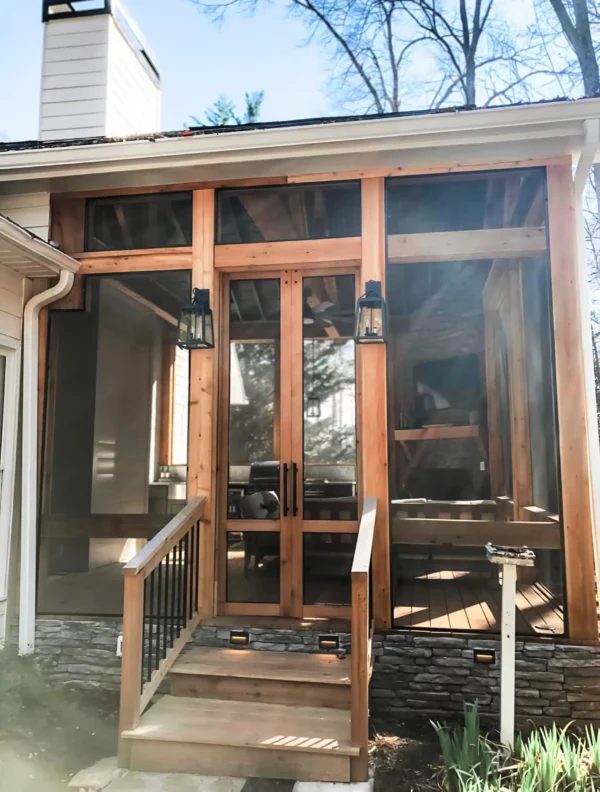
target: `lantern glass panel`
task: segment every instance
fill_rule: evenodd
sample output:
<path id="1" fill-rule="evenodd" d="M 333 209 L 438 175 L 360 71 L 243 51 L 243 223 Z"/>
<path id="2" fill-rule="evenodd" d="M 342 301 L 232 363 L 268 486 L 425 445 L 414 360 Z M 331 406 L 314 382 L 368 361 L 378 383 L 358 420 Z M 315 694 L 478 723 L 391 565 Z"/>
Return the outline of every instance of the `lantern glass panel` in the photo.
<path id="1" fill-rule="evenodd" d="M 306 413 L 307 417 L 312 418 L 321 418 L 321 409 L 320 398 L 315 395 L 309 395 L 307 398 L 307 404 Z"/>

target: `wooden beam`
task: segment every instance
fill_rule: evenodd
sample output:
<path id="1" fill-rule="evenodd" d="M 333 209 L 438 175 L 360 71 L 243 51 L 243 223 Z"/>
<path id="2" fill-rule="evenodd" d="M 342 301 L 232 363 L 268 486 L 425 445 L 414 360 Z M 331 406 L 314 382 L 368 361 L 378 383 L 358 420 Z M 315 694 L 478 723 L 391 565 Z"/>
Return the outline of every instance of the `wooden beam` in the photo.
<path id="1" fill-rule="evenodd" d="M 396 544 L 410 544 L 434 546 L 466 546 L 483 548 L 487 542 L 510 546 L 520 546 L 525 545 L 533 549 L 561 549 L 560 525 L 553 521 L 541 522 L 472 520 L 450 519 L 406 518 L 394 516 L 392 522 L 392 542 Z"/>
<path id="2" fill-rule="evenodd" d="M 69 255 L 76 256 L 83 252 L 84 248 L 85 224 L 85 197 L 53 197 L 51 201 L 51 207 L 50 240 L 58 244 L 61 250 Z"/>
<path id="3" fill-rule="evenodd" d="M 217 426 L 216 414 L 217 406 L 217 374 L 219 339 L 214 350 L 195 350 L 191 352 L 188 473 L 188 499 L 202 495 L 206 500 L 204 511 L 207 522 L 202 532 L 200 552 L 199 609 L 203 618 L 214 616 L 215 590 L 216 513 Z M 220 302 L 219 291 L 219 281 L 215 274 L 214 261 L 215 195 L 213 190 L 194 191 L 193 201 L 192 288 L 210 289 L 210 301 L 213 314 L 213 327 L 217 328 Z"/>
<path id="4" fill-rule="evenodd" d="M 115 274 L 128 272 L 149 271 L 179 270 L 192 268 L 192 248 L 174 248 L 154 249 L 131 251 L 116 251 L 109 253 L 82 253 L 76 257 L 80 262 L 79 274 L 87 275 L 92 274 Z"/>
<path id="5" fill-rule="evenodd" d="M 159 461 L 159 465 L 172 465 L 173 453 L 174 405 L 175 387 L 175 368 L 176 348 L 174 344 L 167 341 L 163 343 L 161 369 L 160 406 L 160 416 Z"/>
<path id="6" fill-rule="evenodd" d="M 542 227 L 525 228 L 487 229 L 464 231 L 438 232 L 419 234 L 391 235 L 388 239 L 388 262 L 394 264 L 443 261 L 533 257 L 546 253 L 546 230 Z"/>
<path id="7" fill-rule="evenodd" d="M 108 277 L 105 282 L 118 291 L 145 308 L 152 312 L 161 319 L 175 327 L 178 327 L 178 318 L 164 310 L 132 289 L 117 280 Z"/>
<path id="8" fill-rule="evenodd" d="M 345 267 L 349 262 L 358 263 L 361 257 L 361 237 L 349 237 L 348 238 L 256 243 L 228 245 L 218 245 L 215 249 L 215 268 L 232 271 L 239 268 L 248 269 L 262 267 L 276 267 L 280 269 L 289 266 L 298 266 L 312 263 L 322 265 L 338 264 Z"/>
<path id="9" fill-rule="evenodd" d="M 525 342 L 525 326 L 522 278 L 523 262 L 509 262 L 507 276 L 508 293 L 506 305 L 501 306 L 499 312 L 501 317 L 506 310 L 506 327 L 508 339 L 508 353 L 512 470 L 512 484 L 515 519 L 525 519 L 521 507 L 533 503 L 533 494 L 528 384 Z"/>
<path id="10" fill-rule="evenodd" d="M 375 344 L 357 346 L 361 384 L 362 404 L 360 419 L 362 444 L 362 496 L 375 498 L 377 502 L 377 512 L 372 564 L 372 581 L 373 617 L 378 628 L 391 628 L 391 600 L 389 522 L 388 455 L 387 395 L 387 366 L 385 345 Z M 365 292 L 367 280 L 380 281 L 385 290 L 385 229 L 384 178 L 362 180 L 362 242 L 361 293 Z"/>
<path id="11" fill-rule="evenodd" d="M 593 524 L 591 504 L 590 475 L 586 438 L 591 426 L 595 427 L 596 416 L 588 416 L 586 406 L 580 297 L 578 286 L 575 216 L 571 164 L 566 165 L 554 165 L 547 168 L 548 210 L 557 393 L 563 528 L 569 637 L 573 639 L 595 639 L 598 635 L 594 565 Z"/>

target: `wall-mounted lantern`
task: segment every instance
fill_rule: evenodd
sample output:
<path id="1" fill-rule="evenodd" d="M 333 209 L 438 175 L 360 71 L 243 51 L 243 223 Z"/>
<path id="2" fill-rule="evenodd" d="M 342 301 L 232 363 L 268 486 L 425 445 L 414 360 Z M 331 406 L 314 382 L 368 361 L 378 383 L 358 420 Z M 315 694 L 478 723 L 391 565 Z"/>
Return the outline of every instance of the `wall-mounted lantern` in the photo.
<path id="1" fill-rule="evenodd" d="M 192 303 L 182 309 L 178 327 L 178 346 L 184 349 L 214 349 L 214 339 L 213 318 L 210 306 L 210 291 L 206 289 L 193 289 Z"/>
<path id="2" fill-rule="evenodd" d="M 306 416 L 309 418 L 321 418 L 321 405 L 320 398 L 313 393 L 312 393 L 307 396 L 306 407 Z"/>
<path id="3" fill-rule="evenodd" d="M 356 343 L 387 343 L 387 309 L 385 301 L 382 295 L 382 286 L 380 281 L 367 281 L 365 294 L 358 299 L 356 313 L 355 336 Z"/>

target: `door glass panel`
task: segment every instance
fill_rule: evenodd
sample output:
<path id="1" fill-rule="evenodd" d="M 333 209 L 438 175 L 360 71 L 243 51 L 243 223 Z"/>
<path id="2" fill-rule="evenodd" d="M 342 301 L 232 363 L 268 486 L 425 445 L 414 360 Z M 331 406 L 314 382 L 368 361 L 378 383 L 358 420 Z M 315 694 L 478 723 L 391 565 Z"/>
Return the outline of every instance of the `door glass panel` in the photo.
<path id="1" fill-rule="evenodd" d="M 357 538 L 355 534 L 337 533 L 305 533 L 303 538 L 304 600 L 304 605 L 349 605 L 351 601 L 351 570 Z"/>
<path id="2" fill-rule="evenodd" d="M 227 532 L 227 601 L 249 603 L 278 603 L 280 599 L 280 534 L 276 532 Z"/>
<path id="3" fill-rule="evenodd" d="M 280 515 L 280 439 L 279 424 L 280 404 L 279 381 L 280 353 L 280 283 L 278 279 L 233 280 L 230 285 L 230 360 L 229 383 L 229 452 L 228 519 L 278 520 Z"/>
<path id="4" fill-rule="evenodd" d="M 304 387 L 303 434 L 304 449 L 303 514 L 305 520 L 357 520 L 356 428 L 355 379 L 355 346 L 353 336 L 355 300 L 354 275 L 338 275 L 303 278 L 303 361 Z"/>

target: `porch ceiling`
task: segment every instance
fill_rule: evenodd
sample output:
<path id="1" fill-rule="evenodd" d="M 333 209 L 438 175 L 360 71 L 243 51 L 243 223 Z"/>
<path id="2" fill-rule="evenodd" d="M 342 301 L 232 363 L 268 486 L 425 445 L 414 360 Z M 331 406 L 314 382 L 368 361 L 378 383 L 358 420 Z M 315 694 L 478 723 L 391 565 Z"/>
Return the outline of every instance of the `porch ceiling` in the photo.
<path id="1" fill-rule="evenodd" d="M 80 263 L 3 215 L 0 215 L 0 264 L 28 278 L 52 277 L 58 275 L 61 270 L 77 271 Z"/>

